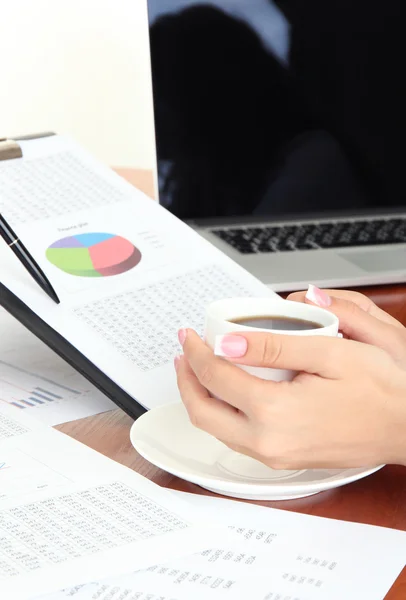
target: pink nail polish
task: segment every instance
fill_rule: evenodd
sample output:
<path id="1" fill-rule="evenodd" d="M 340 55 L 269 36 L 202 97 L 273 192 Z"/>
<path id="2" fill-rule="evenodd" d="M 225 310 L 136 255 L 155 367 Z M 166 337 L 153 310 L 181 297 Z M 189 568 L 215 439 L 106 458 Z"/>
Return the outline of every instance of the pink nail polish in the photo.
<path id="1" fill-rule="evenodd" d="M 180 361 L 180 357 L 178 356 L 177 355 L 174 359 L 174 364 L 176 372 L 177 372 L 179 367 Z"/>
<path id="2" fill-rule="evenodd" d="M 240 335 L 220 335 L 216 337 L 215 344 L 214 354 L 221 357 L 238 358 L 242 357 L 246 354 L 248 346 L 246 338 Z"/>
<path id="3" fill-rule="evenodd" d="M 187 330 L 185 329 L 180 329 L 178 333 L 178 336 L 179 342 L 183 348 L 187 335 Z"/>
<path id="4" fill-rule="evenodd" d="M 331 305 L 332 301 L 330 297 L 327 293 L 315 286 L 309 283 L 307 294 L 306 292 L 306 299 L 310 301 L 320 307 L 325 308 L 329 307 Z"/>

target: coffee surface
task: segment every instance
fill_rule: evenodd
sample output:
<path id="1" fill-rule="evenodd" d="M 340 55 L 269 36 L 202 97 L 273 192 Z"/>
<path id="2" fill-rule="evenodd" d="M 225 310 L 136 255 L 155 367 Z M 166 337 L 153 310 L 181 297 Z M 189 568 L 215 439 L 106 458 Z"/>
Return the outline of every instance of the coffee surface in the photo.
<path id="1" fill-rule="evenodd" d="M 302 331 L 322 328 L 324 326 L 319 323 L 307 320 L 297 318 L 293 318 L 281 316 L 263 315 L 264 316 L 244 317 L 235 318 L 228 321 L 235 324 L 264 329 L 283 331 Z"/>

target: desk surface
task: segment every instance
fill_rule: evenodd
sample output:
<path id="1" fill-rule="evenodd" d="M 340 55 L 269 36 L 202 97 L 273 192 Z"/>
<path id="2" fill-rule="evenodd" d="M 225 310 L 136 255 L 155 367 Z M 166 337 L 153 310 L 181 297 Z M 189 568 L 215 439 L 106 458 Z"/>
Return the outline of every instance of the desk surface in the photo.
<path id="1" fill-rule="evenodd" d="M 278 502 L 257 503 L 277 508 L 321 516 L 406 530 L 406 467 L 388 466 L 368 478 L 341 488 L 299 500 Z M 107 456 L 131 468 L 162 486 L 193 493 L 212 495 L 199 487 L 179 479 L 155 467 L 140 457 L 130 444 L 129 431 L 133 421 L 122 410 L 117 410 L 58 426 L 58 429 Z M 406 325 L 406 285 L 375 288 L 364 288 L 362 293 L 367 293 L 375 302 Z M 153 198 L 153 181 L 150 172 L 124 169 L 116 170 Z M 406 568 L 387 596 L 385 600 L 404 600 L 406 596 Z"/>

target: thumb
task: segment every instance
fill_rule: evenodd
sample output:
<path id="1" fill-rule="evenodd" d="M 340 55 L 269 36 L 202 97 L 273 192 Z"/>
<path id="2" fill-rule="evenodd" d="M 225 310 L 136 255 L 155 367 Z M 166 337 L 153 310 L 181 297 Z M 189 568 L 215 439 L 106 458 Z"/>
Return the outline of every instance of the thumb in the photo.
<path id="1" fill-rule="evenodd" d="M 395 356 L 399 354 L 404 354 L 405 334 L 403 330 L 395 326 L 376 317 L 362 308 L 358 303 L 343 297 L 337 297 L 324 291 L 314 286 L 310 285 L 305 297 L 305 303 L 316 305 L 325 309 L 333 313 L 339 318 L 340 328 L 344 335 L 353 340 L 365 343 L 379 347 L 388 352 L 391 356 Z"/>

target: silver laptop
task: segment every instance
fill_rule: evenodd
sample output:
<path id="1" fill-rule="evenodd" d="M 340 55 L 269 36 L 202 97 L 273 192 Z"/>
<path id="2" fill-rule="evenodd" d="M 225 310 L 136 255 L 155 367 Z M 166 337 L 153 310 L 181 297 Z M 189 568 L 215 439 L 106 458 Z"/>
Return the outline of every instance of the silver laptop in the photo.
<path id="1" fill-rule="evenodd" d="M 406 121 L 404 114 L 406 99 L 401 78 L 405 39 L 387 26 L 396 2 L 380 0 L 245 0 L 148 0 L 149 26 L 160 203 L 191 225 L 203 236 L 275 290 L 284 291 L 305 288 L 309 282 L 321 286 L 350 286 L 406 281 L 406 232 L 405 157 Z"/>

